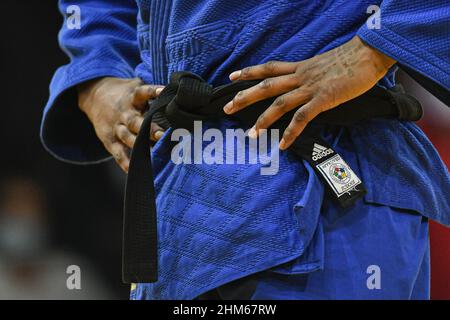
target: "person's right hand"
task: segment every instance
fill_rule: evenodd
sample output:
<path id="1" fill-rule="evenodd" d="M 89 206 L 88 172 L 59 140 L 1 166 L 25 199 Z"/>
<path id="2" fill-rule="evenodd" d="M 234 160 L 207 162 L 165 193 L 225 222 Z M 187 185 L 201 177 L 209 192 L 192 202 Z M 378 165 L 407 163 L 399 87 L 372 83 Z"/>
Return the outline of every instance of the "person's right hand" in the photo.
<path id="1" fill-rule="evenodd" d="M 140 79 L 125 79 L 107 77 L 89 81 L 78 86 L 78 101 L 80 109 L 86 114 L 93 125 L 96 133 L 98 137 L 102 142 L 109 153 L 113 156 L 115 160 L 124 171 L 128 173 L 130 151 L 134 144 L 135 140 L 143 121 L 143 114 L 147 108 L 149 100 L 156 98 L 162 90 L 164 86 L 148 85 L 144 85 Z M 157 141 L 163 134 L 164 130 L 155 123 L 151 124 L 150 140 Z"/>

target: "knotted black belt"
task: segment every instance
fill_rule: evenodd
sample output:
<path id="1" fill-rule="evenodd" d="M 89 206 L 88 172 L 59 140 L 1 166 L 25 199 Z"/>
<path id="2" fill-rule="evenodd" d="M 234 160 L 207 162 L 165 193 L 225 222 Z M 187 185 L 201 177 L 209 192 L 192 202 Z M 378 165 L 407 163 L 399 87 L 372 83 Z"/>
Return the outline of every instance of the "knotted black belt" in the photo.
<path id="1" fill-rule="evenodd" d="M 231 117 L 248 127 L 252 126 L 263 111 L 269 107 L 276 97 L 259 102 L 230 116 L 223 113 L 223 106 L 232 99 L 240 91 L 256 85 L 259 81 L 240 81 L 214 88 L 197 75 L 187 72 L 177 72 L 172 75 L 170 83 L 166 86 L 157 99 L 152 102 L 146 115 L 132 151 L 126 186 L 124 209 L 123 262 L 123 282 L 128 283 L 156 282 L 158 271 L 157 216 L 150 149 L 151 145 L 149 135 L 152 119 L 156 112 L 164 112 L 172 128 L 192 129 L 194 121 L 217 121 L 225 117 Z M 303 159 L 307 160 L 323 180 L 329 193 L 343 206 L 349 206 L 365 194 L 366 190 L 362 182 L 345 162 L 320 135 L 320 125 L 325 124 L 343 126 L 348 126 L 363 120 L 374 118 L 393 118 L 410 121 L 417 121 L 422 115 L 422 108 L 415 99 L 398 90 L 386 90 L 376 86 L 364 94 L 333 109 L 321 114 L 313 120 L 291 146 L 289 150 Z M 270 127 L 285 130 L 296 110 L 292 110 Z"/>

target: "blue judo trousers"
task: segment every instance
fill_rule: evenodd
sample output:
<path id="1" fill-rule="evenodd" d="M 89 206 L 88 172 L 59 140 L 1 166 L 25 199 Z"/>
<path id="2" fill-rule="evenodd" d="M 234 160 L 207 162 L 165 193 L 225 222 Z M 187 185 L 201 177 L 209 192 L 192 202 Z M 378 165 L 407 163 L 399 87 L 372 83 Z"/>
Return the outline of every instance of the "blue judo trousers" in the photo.
<path id="1" fill-rule="evenodd" d="M 341 155 L 364 182 L 368 191 L 363 199 L 350 208 L 342 208 L 325 196 L 324 186 L 308 163 L 297 159 L 287 152 L 280 152 L 278 175 L 266 176 L 260 174 L 261 164 L 175 164 L 171 159 L 170 128 L 152 150 L 157 197 L 159 250 L 159 279 L 156 283 L 136 284 L 131 293 L 131 299 L 193 299 L 213 289 L 256 274 L 256 285 L 249 298 L 256 299 L 427 299 L 429 295 L 429 261 L 428 218 L 450 225 L 450 180 L 448 171 L 424 133 L 414 123 L 383 119 L 372 119 L 348 128 L 330 128 L 322 132 L 323 138 Z M 172 72 L 185 70 L 197 73 L 213 85 L 226 84 L 229 72 L 271 60 L 300 61 L 339 46 L 357 35 L 367 43 L 398 61 L 398 65 L 425 78 L 446 93 L 450 87 L 450 56 L 448 32 L 450 8 L 447 1 L 339 1 L 295 1 L 175 0 L 171 1 L 129 0 L 78 0 L 81 14 L 81 29 L 62 28 L 59 39 L 62 47 L 71 59 L 69 64 L 57 70 L 50 87 L 50 98 L 44 112 L 41 134 L 44 145 L 52 154 L 63 160 L 78 163 L 94 163 L 109 159 L 87 119 L 77 108 L 76 85 L 88 80 L 105 76 L 125 78 L 139 77 L 148 84 L 166 84 Z M 389 89 L 395 84 L 395 67 L 378 84 Z M 67 21 L 70 17 L 70 1 L 62 0 L 59 6 Z M 224 119 L 217 127 L 222 132 L 239 124 Z M 374 5 L 381 10 L 372 16 Z"/>

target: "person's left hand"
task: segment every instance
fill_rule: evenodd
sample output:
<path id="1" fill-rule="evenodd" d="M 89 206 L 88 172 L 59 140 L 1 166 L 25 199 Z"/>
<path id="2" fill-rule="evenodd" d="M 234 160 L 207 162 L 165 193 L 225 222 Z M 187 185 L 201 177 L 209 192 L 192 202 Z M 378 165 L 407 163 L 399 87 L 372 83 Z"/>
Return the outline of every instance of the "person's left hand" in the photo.
<path id="1" fill-rule="evenodd" d="M 237 94 L 234 99 L 224 106 L 224 113 L 232 114 L 258 101 L 273 97 L 278 96 L 270 107 L 260 115 L 255 124 L 249 132 L 249 137 L 256 138 L 259 130 L 268 128 L 286 113 L 295 108 L 299 107 L 290 123 L 284 132 L 279 146 L 282 150 L 287 149 L 300 134 L 309 122 L 322 112 L 329 110 L 364 93 L 374 86 L 386 73 L 395 62 L 394 60 L 362 42 L 356 35 L 352 40 L 334 49 L 304 61 L 296 62 L 287 62 L 271 61 L 264 64 L 249 67 L 230 73 L 230 81 L 264 79 L 258 84 Z"/>

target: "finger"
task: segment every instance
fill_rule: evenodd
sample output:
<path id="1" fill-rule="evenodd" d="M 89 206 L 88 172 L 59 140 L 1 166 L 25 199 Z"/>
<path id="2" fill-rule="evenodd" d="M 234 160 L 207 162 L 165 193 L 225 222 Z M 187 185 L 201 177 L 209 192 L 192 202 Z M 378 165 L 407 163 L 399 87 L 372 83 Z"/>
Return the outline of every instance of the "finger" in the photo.
<path id="1" fill-rule="evenodd" d="M 291 91 L 286 94 L 279 96 L 258 118 L 255 124 L 251 130 L 250 128 L 249 136 L 255 138 L 258 136 L 259 130 L 268 128 L 285 114 L 290 111 L 303 104 L 310 100 L 312 94 L 304 89 L 300 88 L 295 90 Z"/>
<path id="2" fill-rule="evenodd" d="M 131 132 L 128 129 L 125 125 L 119 124 L 114 127 L 114 132 L 116 137 L 123 143 L 128 147 L 131 149 L 133 148 L 136 138 L 136 136 Z"/>
<path id="3" fill-rule="evenodd" d="M 133 93 L 132 103 L 134 107 L 140 110 L 144 110 L 147 106 L 148 100 L 157 98 L 160 93 L 163 89 L 164 87 L 162 86 L 148 85 L 144 85 L 136 87 Z"/>
<path id="4" fill-rule="evenodd" d="M 241 70 L 235 71 L 231 73 L 229 77 L 231 81 L 242 80 L 262 79 L 270 77 L 278 76 L 295 72 L 298 63 L 296 62 L 267 61 L 266 63 L 254 66 L 247 67 Z"/>
<path id="5" fill-rule="evenodd" d="M 128 173 L 129 163 L 129 149 L 123 144 L 117 141 L 117 142 L 112 143 L 109 148 L 109 150 L 116 162 L 121 168 L 124 172 Z"/>
<path id="6" fill-rule="evenodd" d="M 280 142 L 279 149 L 283 150 L 287 149 L 295 140 L 301 133 L 309 122 L 313 119 L 320 113 L 321 113 L 324 107 L 318 98 L 312 100 L 303 106 L 298 109 L 295 113 L 290 123 L 283 133 L 283 136 Z"/>
<path id="7" fill-rule="evenodd" d="M 294 74 L 291 74 L 278 77 L 265 79 L 258 84 L 248 89 L 238 92 L 232 101 L 228 102 L 224 107 L 224 112 L 228 114 L 234 113 L 252 104 L 262 100 L 282 94 L 294 89 L 299 86 L 298 77 Z"/>
<path id="8" fill-rule="evenodd" d="M 153 122 L 151 123 L 150 138 L 153 141 L 157 141 L 162 137 L 164 133 L 164 129 L 162 128 L 157 124 Z"/>
<path id="9" fill-rule="evenodd" d="M 128 128 L 128 130 L 135 134 L 138 134 L 143 122 L 143 117 L 139 112 L 135 111 L 124 111 L 120 116 L 120 122 Z"/>
<path id="10" fill-rule="evenodd" d="M 144 119 L 143 116 L 136 112 L 132 111 L 126 111 L 121 114 L 120 119 L 121 123 L 126 126 L 130 132 L 136 135 L 138 134 L 142 125 Z M 163 134 L 165 130 L 155 123 L 151 123 L 150 138 L 152 141 L 156 141 L 160 139 Z"/>

